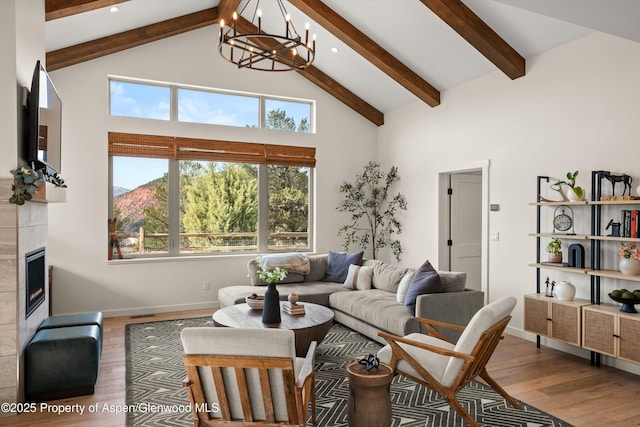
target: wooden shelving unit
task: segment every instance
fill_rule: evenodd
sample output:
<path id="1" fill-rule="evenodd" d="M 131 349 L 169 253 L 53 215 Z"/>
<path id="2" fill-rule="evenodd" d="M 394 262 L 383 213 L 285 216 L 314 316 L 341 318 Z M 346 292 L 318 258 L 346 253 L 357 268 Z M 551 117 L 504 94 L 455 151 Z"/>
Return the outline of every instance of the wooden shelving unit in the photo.
<path id="1" fill-rule="evenodd" d="M 640 238 L 609 236 L 602 235 L 603 221 L 603 207 L 611 206 L 615 207 L 636 206 L 640 207 L 640 200 L 601 200 L 603 171 L 593 171 L 592 176 L 592 201 L 533 202 L 528 205 L 536 206 L 537 216 L 536 232 L 528 235 L 536 238 L 536 262 L 528 265 L 536 269 L 536 294 L 525 295 L 525 330 L 536 333 L 538 348 L 540 344 L 540 335 L 591 350 L 591 363 L 600 366 L 600 355 L 604 354 L 636 363 L 640 363 L 640 314 L 621 313 L 619 306 L 611 304 L 601 304 L 601 279 L 611 279 L 640 282 L 640 276 L 632 276 L 626 275 L 617 270 L 602 268 L 602 245 L 608 242 L 629 242 L 640 243 Z M 581 275 L 588 275 L 590 282 L 590 300 L 577 299 L 570 302 L 547 297 L 541 292 L 541 270 L 552 270 Z M 566 206 L 579 209 L 589 209 L 590 234 L 563 234 L 542 232 L 541 227 L 542 208 Z M 552 264 L 541 261 L 541 238 L 556 238 L 578 242 L 588 242 L 590 246 L 590 260 L 585 260 L 585 268 L 578 268 Z M 537 188 L 539 197 L 543 181 L 550 182 L 548 177 L 538 176 Z"/>

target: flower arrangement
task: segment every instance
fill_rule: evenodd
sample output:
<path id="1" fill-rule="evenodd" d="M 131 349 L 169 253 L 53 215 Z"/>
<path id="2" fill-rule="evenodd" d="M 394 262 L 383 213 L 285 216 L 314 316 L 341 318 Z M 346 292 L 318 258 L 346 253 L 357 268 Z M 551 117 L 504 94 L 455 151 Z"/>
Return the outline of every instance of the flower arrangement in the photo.
<path id="1" fill-rule="evenodd" d="M 44 171 L 40 170 L 35 170 L 29 167 L 22 166 L 21 168 L 10 171 L 14 179 L 14 184 L 11 186 L 14 193 L 10 198 L 8 202 L 23 206 L 25 202 L 31 200 L 33 196 L 44 183 L 45 179 Z M 47 177 L 46 179 L 58 187 L 67 188 L 67 186 L 62 178 L 57 175 L 57 173 Z"/>
<path id="2" fill-rule="evenodd" d="M 619 256 L 622 258 L 640 260 L 640 249 L 637 248 L 636 243 L 622 243 L 621 241 L 620 246 Z"/>
<path id="3" fill-rule="evenodd" d="M 258 277 L 263 281 L 267 283 L 271 284 L 283 279 L 287 276 L 288 272 L 287 270 L 279 267 L 273 268 L 269 268 L 265 267 L 262 261 L 262 257 L 259 256 L 257 259 L 257 265 L 258 267 L 256 275 Z"/>

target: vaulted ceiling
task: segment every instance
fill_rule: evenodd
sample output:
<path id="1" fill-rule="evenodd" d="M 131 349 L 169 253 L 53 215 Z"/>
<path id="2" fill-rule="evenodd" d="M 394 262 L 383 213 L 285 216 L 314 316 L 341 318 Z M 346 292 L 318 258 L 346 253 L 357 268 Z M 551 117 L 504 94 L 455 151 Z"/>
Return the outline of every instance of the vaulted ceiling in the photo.
<path id="1" fill-rule="evenodd" d="M 526 75 L 526 59 L 598 29 L 640 41 L 637 19 L 640 9 L 635 0 L 617 0 L 614 7 L 606 0 L 407 0 L 286 0 L 285 4 L 294 22 L 310 22 L 312 30 L 318 34 L 316 60 L 312 66 L 297 73 L 329 93 L 377 125 L 384 124 L 384 113 L 419 99 L 433 108 L 443 102 L 442 91 L 497 69 L 504 75 L 505 85 Z M 46 0 L 46 63 L 49 72 L 199 28 L 218 24 L 220 17 L 227 21 L 242 0 Z M 261 7 L 264 11 L 263 27 L 269 32 L 267 16 L 281 16 L 274 6 L 276 0 L 262 0 Z M 244 28 L 251 27 L 250 16 L 246 16 L 239 23 Z M 110 14 L 109 8 L 115 4 L 120 10 Z"/>

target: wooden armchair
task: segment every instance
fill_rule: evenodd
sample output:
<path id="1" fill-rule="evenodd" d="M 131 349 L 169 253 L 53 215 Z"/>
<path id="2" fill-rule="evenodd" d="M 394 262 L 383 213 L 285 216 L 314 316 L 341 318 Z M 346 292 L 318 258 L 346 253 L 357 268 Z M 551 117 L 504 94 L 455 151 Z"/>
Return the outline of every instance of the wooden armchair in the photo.
<path id="1" fill-rule="evenodd" d="M 511 313 L 516 303 L 515 297 L 505 297 L 485 306 L 477 312 L 466 327 L 420 318 L 416 319 L 426 327 L 430 335 L 414 333 L 401 337 L 382 332 L 378 333 L 390 344 L 379 351 L 378 356 L 382 362 L 388 363 L 396 373 L 409 378 L 435 391 L 445 398 L 450 406 L 471 426 L 479 426 L 476 422 L 456 399 L 456 392 L 478 376 L 499 393 L 516 409 L 523 409 L 486 371 L 486 366 L 511 318 Z M 455 345 L 447 341 L 437 327 L 445 327 L 464 331 Z"/>
<path id="2" fill-rule="evenodd" d="M 194 426 L 306 426 L 308 407 L 310 402 L 312 407 L 312 421 L 315 425 L 316 414 L 313 364 L 316 342 L 312 342 L 305 358 L 296 358 L 293 331 L 277 329 L 245 329 L 200 327 L 184 329 L 180 334 L 185 352 L 184 359 L 187 375 L 183 385 L 187 390 L 194 416 Z"/>

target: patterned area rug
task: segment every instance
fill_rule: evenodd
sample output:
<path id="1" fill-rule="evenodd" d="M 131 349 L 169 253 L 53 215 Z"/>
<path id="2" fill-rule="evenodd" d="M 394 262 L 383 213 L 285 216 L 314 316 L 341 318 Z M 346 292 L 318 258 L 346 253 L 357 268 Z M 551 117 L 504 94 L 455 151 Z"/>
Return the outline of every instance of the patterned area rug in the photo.
<path id="1" fill-rule="evenodd" d="M 211 318 L 199 318 L 126 325 L 126 384 L 127 426 L 191 426 L 193 420 L 186 392 L 181 385 L 186 376 L 182 358 L 182 348 L 179 336 L 183 327 L 200 326 L 213 326 Z M 317 426 L 347 426 L 347 411 L 348 383 L 346 379 L 346 368 L 348 364 L 370 354 L 375 354 L 382 345 L 336 323 L 316 351 L 316 377 Z M 460 427 L 464 425 L 460 417 L 436 393 L 400 376 L 394 378 L 391 387 L 393 414 L 392 426 L 420 427 Z M 522 402 L 525 410 L 517 410 L 508 405 L 501 396 L 480 382 L 473 382 L 458 393 L 458 399 L 483 427 L 571 427 L 569 424 Z"/>

